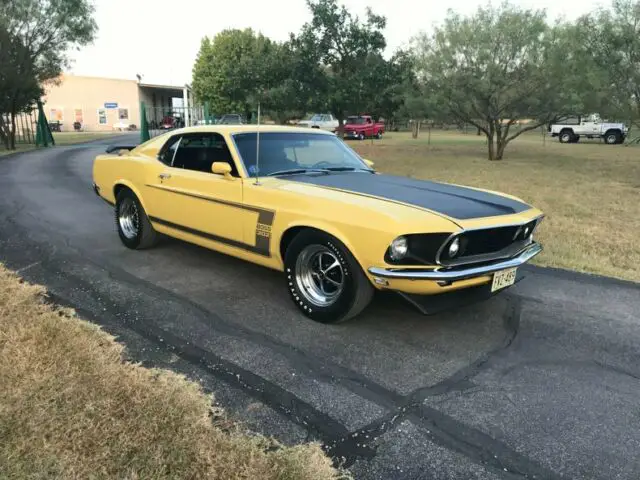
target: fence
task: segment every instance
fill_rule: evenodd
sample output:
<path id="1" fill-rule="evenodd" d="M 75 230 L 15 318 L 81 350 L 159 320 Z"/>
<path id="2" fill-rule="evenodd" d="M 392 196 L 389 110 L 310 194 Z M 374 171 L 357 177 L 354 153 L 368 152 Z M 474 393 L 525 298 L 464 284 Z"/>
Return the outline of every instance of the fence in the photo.
<path id="1" fill-rule="evenodd" d="M 33 111 L 21 113 L 15 116 L 15 141 L 16 145 L 24 144 L 36 144 L 37 128 L 37 110 L 33 110 Z M 0 139 L 4 147 L 6 145 L 7 137 L 12 128 L 12 122 L 10 114 L 0 114 Z"/>

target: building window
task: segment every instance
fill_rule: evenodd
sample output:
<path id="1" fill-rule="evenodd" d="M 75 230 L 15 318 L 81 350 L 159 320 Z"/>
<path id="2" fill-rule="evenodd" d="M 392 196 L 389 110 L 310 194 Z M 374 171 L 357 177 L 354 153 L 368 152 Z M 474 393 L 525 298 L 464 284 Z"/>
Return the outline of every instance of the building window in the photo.
<path id="1" fill-rule="evenodd" d="M 119 120 L 128 120 L 128 109 L 126 108 L 119 108 Z"/>
<path id="2" fill-rule="evenodd" d="M 102 109 L 98 109 L 98 123 L 101 125 L 106 125 L 107 123 L 107 116 L 106 109 L 100 108 Z"/>
<path id="3" fill-rule="evenodd" d="M 54 122 L 62 122 L 63 118 L 63 110 L 61 109 L 51 108 L 50 111 L 50 116 L 49 121 Z"/>

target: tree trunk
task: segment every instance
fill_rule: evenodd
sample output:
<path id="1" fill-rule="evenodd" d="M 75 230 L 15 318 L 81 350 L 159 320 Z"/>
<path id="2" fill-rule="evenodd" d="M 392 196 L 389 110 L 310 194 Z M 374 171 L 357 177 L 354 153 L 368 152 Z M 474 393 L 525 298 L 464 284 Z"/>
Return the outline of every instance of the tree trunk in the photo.
<path id="1" fill-rule="evenodd" d="M 14 105 L 11 114 L 11 128 L 9 142 L 9 149 L 11 150 L 15 150 L 16 122 L 15 124 L 16 112 L 15 103 Z"/>
<path id="2" fill-rule="evenodd" d="M 503 158 L 504 151 L 506 147 L 507 143 L 505 138 L 501 138 L 499 135 L 496 140 L 497 140 L 497 148 L 495 160 L 502 160 Z"/>
<path id="3" fill-rule="evenodd" d="M 489 122 L 488 129 L 488 133 L 486 133 L 487 138 L 488 150 L 488 158 L 490 161 L 495 160 L 495 144 L 494 146 L 495 131 L 493 123 Z"/>
<path id="4" fill-rule="evenodd" d="M 415 139 L 418 137 L 418 125 L 417 121 L 413 121 L 412 124 L 412 138 Z"/>
<path id="5" fill-rule="evenodd" d="M 344 138 L 344 118 L 342 114 L 338 115 L 336 117 L 338 121 L 338 135 L 340 138 Z"/>
<path id="6" fill-rule="evenodd" d="M 482 133 L 480 128 L 477 128 L 477 136 L 480 136 L 481 134 Z"/>

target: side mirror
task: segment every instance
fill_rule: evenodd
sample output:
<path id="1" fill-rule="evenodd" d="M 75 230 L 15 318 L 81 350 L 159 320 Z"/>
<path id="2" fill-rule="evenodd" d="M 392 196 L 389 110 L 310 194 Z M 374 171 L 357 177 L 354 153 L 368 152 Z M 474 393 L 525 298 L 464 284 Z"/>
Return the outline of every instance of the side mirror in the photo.
<path id="1" fill-rule="evenodd" d="M 371 168 L 373 168 L 374 164 L 374 162 L 372 162 L 372 161 L 365 158 L 363 158 L 364 162 Z"/>
<path id="2" fill-rule="evenodd" d="M 211 170 L 215 174 L 223 175 L 226 178 L 232 180 L 233 178 L 231 175 L 232 167 L 226 162 L 213 162 Z"/>

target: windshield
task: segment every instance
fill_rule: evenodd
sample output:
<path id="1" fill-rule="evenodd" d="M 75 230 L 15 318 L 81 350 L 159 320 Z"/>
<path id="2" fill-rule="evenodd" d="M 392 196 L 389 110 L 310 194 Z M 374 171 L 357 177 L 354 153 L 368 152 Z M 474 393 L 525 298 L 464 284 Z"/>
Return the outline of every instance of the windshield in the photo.
<path id="1" fill-rule="evenodd" d="M 337 136 L 312 133 L 282 132 L 266 132 L 260 134 L 259 176 L 263 176 L 288 170 L 310 169 L 339 170 L 370 170 L 355 152 L 347 146 Z M 256 149 L 257 145 L 256 132 L 232 135 L 234 139 L 247 171 L 251 177 L 255 177 L 258 172 L 256 165 Z"/>
<path id="2" fill-rule="evenodd" d="M 322 119 L 322 115 L 320 114 L 315 114 L 309 119 L 312 121 L 321 121 Z"/>
<path id="3" fill-rule="evenodd" d="M 364 117 L 351 116 L 347 118 L 347 123 L 350 124 L 364 124 L 366 123 Z"/>

